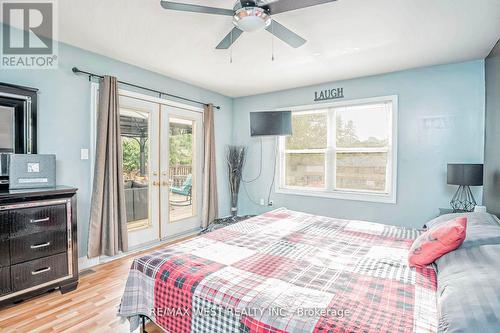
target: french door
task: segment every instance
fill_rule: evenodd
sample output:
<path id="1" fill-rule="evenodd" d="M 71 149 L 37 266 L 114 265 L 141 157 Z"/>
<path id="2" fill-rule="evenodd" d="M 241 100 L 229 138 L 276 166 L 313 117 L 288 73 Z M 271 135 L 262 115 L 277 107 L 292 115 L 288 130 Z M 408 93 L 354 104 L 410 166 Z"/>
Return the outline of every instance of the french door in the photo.
<path id="1" fill-rule="evenodd" d="M 123 159 L 122 165 L 123 169 L 129 245 L 132 248 L 164 239 L 171 238 L 199 229 L 201 225 L 202 163 L 203 138 L 202 133 L 202 113 L 163 104 L 159 101 L 151 101 L 125 95 L 120 95 L 120 122 L 122 139 Z"/>
<path id="2" fill-rule="evenodd" d="M 160 210 L 162 224 L 161 231 L 162 238 L 167 238 L 201 228 L 201 205 L 203 160 L 202 155 L 203 144 L 202 127 L 202 113 L 185 110 L 162 105 L 162 127 L 160 164 L 162 168 L 161 177 L 161 206 L 166 208 Z"/>

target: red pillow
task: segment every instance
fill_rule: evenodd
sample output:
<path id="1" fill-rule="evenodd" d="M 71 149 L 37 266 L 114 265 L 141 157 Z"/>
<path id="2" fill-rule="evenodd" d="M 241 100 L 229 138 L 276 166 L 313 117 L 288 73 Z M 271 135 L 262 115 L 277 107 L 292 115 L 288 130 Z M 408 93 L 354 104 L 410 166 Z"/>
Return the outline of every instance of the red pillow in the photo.
<path id="1" fill-rule="evenodd" d="M 410 249 L 409 256 L 408 258 L 410 266 L 419 267 L 423 267 L 430 264 L 443 255 L 456 249 L 462 244 L 466 236 L 467 217 L 459 217 L 457 218 L 430 229 L 419 236 L 413 243 Z"/>

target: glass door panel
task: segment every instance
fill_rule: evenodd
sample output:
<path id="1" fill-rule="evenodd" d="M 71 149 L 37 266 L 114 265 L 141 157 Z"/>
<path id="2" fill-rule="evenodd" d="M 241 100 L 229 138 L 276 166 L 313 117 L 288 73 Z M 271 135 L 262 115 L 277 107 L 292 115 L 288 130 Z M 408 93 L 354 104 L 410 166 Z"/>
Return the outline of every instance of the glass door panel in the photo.
<path id="1" fill-rule="evenodd" d="M 159 239 L 159 215 L 158 211 L 159 199 L 159 182 L 158 175 L 159 159 L 158 155 L 159 137 L 159 104 L 129 97 L 121 96 L 120 101 L 120 124 L 123 158 L 122 162 L 126 211 L 129 240 L 129 246 L 133 247 Z"/>
<path id="2" fill-rule="evenodd" d="M 192 193 L 192 189 L 194 185 L 193 172 L 193 150 L 194 146 L 193 141 L 194 137 L 193 132 L 194 124 L 193 120 L 171 117 L 169 123 L 169 182 L 170 186 L 169 215 L 169 221 L 174 222 L 194 216 L 196 212 Z"/>
<path id="3" fill-rule="evenodd" d="M 123 160 L 122 164 L 126 203 L 127 219 L 128 228 L 131 229 L 150 225 L 149 212 L 149 177 L 150 173 L 148 156 L 150 155 L 148 142 L 149 138 L 149 114 L 145 112 L 122 108 L 120 114 L 120 122 L 122 142 Z"/>
<path id="4" fill-rule="evenodd" d="M 202 127 L 202 113 L 165 106 L 162 109 L 162 128 L 167 130 L 162 130 L 162 152 L 161 156 L 162 174 L 161 198 L 162 204 L 162 237 L 170 237 L 197 230 L 201 227 L 201 209 L 202 153 L 203 146 Z"/>

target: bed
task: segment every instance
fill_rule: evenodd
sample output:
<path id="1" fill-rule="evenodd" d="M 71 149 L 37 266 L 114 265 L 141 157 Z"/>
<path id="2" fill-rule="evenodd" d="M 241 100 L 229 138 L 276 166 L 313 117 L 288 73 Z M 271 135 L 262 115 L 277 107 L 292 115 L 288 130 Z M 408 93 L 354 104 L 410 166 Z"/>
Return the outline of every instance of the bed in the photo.
<path id="1" fill-rule="evenodd" d="M 457 311 L 450 309 L 444 319 L 439 302 L 437 265 L 411 269 L 407 263 L 408 250 L 414 240 L 422 231 L 414 229 L 367 222 L 330 218 L 282 209 L 273 211 L 137 258 L 132 264 L 118 315 L 130 319 L 132 331 L 138 327 L 140 315 L 147 317 L 168 333 L 275 333 L 400 332 L 454 332 L 454 316 L 461 316 L 464 309 Z M 446 276 L 446 283 L 454 283 L 453 271 Z M 493 281 L 493 288 L 489 292 L 500 291 Z M 483 332 L 488 332 L 488 327 L 482 325 Z M 492 304 L 494 316 L 497 304 Z M 472 241 L 473 246 L 480 246 Z"/>

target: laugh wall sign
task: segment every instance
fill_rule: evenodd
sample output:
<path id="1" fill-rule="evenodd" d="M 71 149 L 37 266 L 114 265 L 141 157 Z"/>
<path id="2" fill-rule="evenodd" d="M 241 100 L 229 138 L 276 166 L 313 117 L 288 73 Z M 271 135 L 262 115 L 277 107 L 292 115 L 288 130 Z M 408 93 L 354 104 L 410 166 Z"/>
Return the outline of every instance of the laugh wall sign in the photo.
<path id="1" fill-rule="evenodd" d="M 332 88 L 334 89 L 329 89 L 318 91 L 315 92 L 315 96 L 314 100 L 315 102 L 322 101 L 337 99 L 344 98 L 343 89 L 344 88 Z"/>

